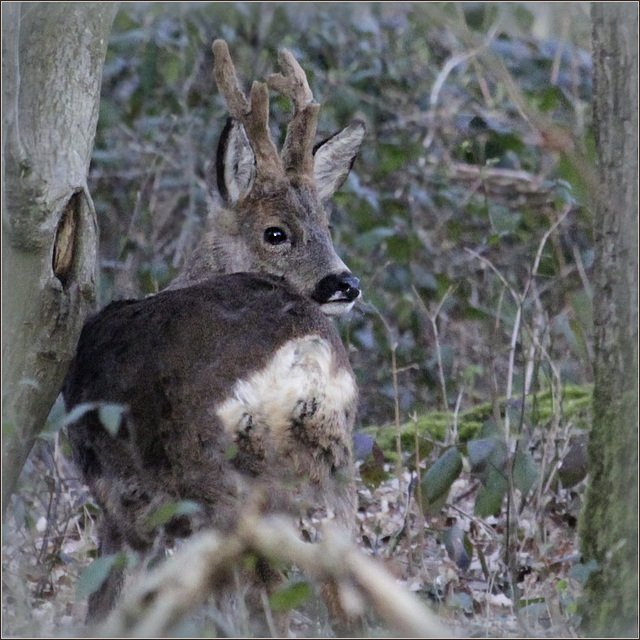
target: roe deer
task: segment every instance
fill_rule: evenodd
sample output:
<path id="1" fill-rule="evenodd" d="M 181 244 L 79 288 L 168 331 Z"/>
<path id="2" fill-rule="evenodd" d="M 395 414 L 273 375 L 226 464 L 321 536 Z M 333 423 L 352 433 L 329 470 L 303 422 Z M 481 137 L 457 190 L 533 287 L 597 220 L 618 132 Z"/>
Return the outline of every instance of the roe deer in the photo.
<path id="1" fill-rule="evenodd" d="M 347 354 L 329 316 L 349 311 L 360 294 L 359 283 L 333 250 L 324 203 L 347 177 L 364 136 L 364 124 L 358 120 L 314 149 L 318 110 L 304 72 L 289 51 L 283 49 L 278 57 L 283 73 L 271 75 L 267 85 L 290 100 L 294 110 L 280 156 L 268 130 L 269 87 L 255 81 L 248 99 L 240 89 L 226 43 L 218 39 L 213 43 L 215 80 L 232 114 L 222 134 L 217 152 L 216 183 L 225 204 L 213 217 L 212 227 L 181 276 L 166 290 L 146 299 L 113 302 L 86 323 L 63 389 L 67 411 L 83 403 L 94 403 L 68 430 L 75 462 L 103 513 L 100 531 L 100 553 L 109 554 L 126 548 L 148 552 L 161 537 L 183 537 L 204 526 L 232 529 L 255 485 L 266 488 L 269 510 L 324 506 L 345 526 L 353 529 L 356 506 L 351 445 L 357 390 Z M 89 598 L 89 619 L 98 620 L 110 611 L 121 587 L 122 571 L 113 571 L 100 590 Z M 195 514 L 176 516 L 162 526 L 152 526 L 152 517 L 163 504 L 189 499 L 201 507 Z M 117 403 L 125 406 L 115 435 L 100 424 L 99 403 Z"/>

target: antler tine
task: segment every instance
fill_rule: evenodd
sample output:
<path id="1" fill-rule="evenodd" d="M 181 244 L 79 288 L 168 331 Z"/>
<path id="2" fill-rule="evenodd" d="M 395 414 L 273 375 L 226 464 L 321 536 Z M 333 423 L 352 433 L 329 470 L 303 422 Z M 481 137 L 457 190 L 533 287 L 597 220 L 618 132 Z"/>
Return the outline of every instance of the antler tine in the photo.
<path id="1" fill-rule="evenodd" d="M 294 108 L 294 115 L 292 121 L 288 125 L 286 137 L 282 152 L 282 161 L 286 171 L 295 173 L 302 177 L 313 179 L 313 146 L 315 137 L 318 114 L 320 106 L 314 99 L 305 73 L 289 50 L 283 48 L 279 53 L 278 60 L 283 72 L 282 74 L 272 74 L 268 79 L 268 83 L 271 88 L 292 101 Z"/>
<path id="2" fill-rule="evenodd" d="M 271 179 L 283 177 L 284 173 L 281 161 L 269 131 L 269 103 L 268 88 L 266 84 L 254 81 L 248 101 L 239 84 L 227 44 L 224 40 L 218 39 L 213 42 L 212 48 L 214 56 L 214 74 L 217 86 L 226 100 L 230 114 L 244 126 L 246 134 L 256 159 L 256 179 Z"/>

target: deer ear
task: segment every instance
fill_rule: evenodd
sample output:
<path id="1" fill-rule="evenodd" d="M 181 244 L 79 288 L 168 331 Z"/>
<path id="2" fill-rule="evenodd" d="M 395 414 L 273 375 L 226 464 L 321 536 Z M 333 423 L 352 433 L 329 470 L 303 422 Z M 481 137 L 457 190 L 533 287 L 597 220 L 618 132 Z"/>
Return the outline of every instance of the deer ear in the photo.
<path id="1" fill-rule="evenodd" d="M 365 123 L 359 120 L 355 120 L 343 130 L 326 140 L 318 144 L 314 149 L 314 175 L 319 199 L 323 201 L 332 195 L 345 181 L 352 167 L 365 135 Z"/>
<path id="2" fill-rule="evenodd" d="M 219 140 L 216 161 L 216 175 L 218 191 L 226 204 L 233 205 L 250 191 L 255 177 L 255 157 L 242 124 L 233 118 L 229 118 Z"/>

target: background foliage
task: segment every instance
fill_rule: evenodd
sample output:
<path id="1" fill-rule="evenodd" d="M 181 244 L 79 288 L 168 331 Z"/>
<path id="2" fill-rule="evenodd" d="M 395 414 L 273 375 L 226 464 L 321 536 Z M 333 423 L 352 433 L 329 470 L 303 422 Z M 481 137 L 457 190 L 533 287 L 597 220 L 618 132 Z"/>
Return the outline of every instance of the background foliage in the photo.
<path id="1" fill-rule="evenodd" d="M 585 190 L 575 165 L 564 151 L 577 143 L 590 153 L 591 62 L 588 53 L 570 43 L 570 36 L 584 37 L 586 17 L 580 5 L 568 5 L 562 40 L 537 40 L 529 34 L 537 19 L 524 4 L 465 3 L 460 5 L 338 3 L 214 3 L 210 4 L 124 5 L 116 20 L 105 69 L 99 128 L 90 181 L 101 224 L 102 300 L 146 294 L 166 286 L 202 233 L 212 199 L 207 192 L 207 168 L 226 117 L 226 108 L 213 83 L 210 44 L 215 37 L 227 38 L 240 75 L 247 84 L 274 71 L 278 47 L 289 47 L 307 72 L 315 97 L 323 103 L 318 135 L 330 135 L 356 117 L 365 119 L 369 133 L 353 174 L 337 198 L 332 223 L 337 249 L 364 284 L 364 302 L 343 327 L 361 387 L 360 424 L 383 423 L 394 419 L 394 393 L 391 351 L 395 346 L 398 369 L 410 367 L 397 377 L 400 414 L 444 407 L 432 324 L 428 318 L 451 289 L 439 312 L 439 341 L 448 408 L 453 409 L 460 392 L 462 408 L 505 392 L 505 361 L 517 308 L 497 275 L 468 249 L 491 261 L 515 291 L 524 291 L 541 238 L 568 204 L 570 212 L 546 246 L 540 262 L 537 290 L 523 309 L 530 322 L 535 318 L 549 355 L 560 366 L 563 382 L 580 383 L 588 381 L 591 319 L 588 274 L 593 258 L 590 215 L 584 204 Z M 523 104 L 515 103 L 502 76 L 477 57 L 484 54 L 501 59 L 517 82 Z M 290 105 L 272 95 L 272 127 L 282 133 Z M 536 127 L 527 111 L 545 118 L 542 129 Z M 516 364 L 524 363 L 525 342 L 516 354 Z M 537 373 L 542 386 L 547 372 L 542 365 Z"/>

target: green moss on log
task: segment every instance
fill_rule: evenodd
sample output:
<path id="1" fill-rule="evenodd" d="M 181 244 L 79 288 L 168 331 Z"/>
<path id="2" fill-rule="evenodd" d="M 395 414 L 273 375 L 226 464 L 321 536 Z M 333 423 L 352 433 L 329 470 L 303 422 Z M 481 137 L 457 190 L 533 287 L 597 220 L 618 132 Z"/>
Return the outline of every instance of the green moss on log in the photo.
<path id="1" fill-rule="evenodd" d="M 534 396 L 528 396 L 525 407 L 525 422 L 535 426 L 544 426 L 549 424 L 555 411 L 561 411 L 563 422 L 572 421 L 574 426 L 579 429 L 590 429 L 593 385 L 584 386 L 567 386 L 563 388 L 561 408 L 554 405 L 552 393 L 549 389 Z M 428 448 L 431 441 L 443 442 L 447 429 L 447 415 L 443 412 L 430 412 L 401 425 L 401 439 L 403 451 L 407 452 L 415 450 L 415 434 L 417 430 L 421 448 Z M 485 422 L 492 419 L 494 414 L 492 403 L 484 403 L 458 414 L 458 434 L 461 442 L 465 442 L 476 437 Z M 393 423 L 377 427 L 367 427 L 362 431 L 374 438 L 389 460 L 396 460 L 396 428 Z M 510 413 L 513 421 L 519 419 L 521 406 L 518 398 L 511 400 L 512 409 Z M 504 417 L 506 402 L 502 397 L 499 401 L 500 415 Z M 453 421 L 453 412 L 449 417 Z"/>

